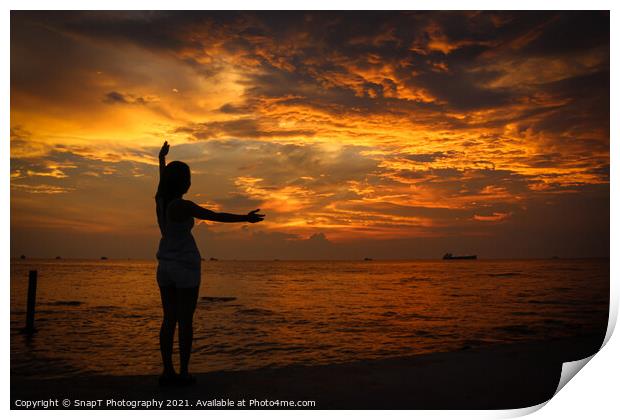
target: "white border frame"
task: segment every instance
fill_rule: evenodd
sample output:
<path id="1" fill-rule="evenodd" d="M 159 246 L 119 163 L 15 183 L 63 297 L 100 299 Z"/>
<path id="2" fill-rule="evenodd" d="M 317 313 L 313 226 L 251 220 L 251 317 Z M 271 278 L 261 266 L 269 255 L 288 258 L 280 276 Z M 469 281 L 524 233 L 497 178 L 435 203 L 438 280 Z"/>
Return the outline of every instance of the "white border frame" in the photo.
<path id="1" fill-rule="evenodd" d="M 570 0 L 561 1 L 505 0 L 501 2 L 484 0 L 405 1 L 387 0 L 373 2 L 365 0 L 320 0 L 290 3 L 280 0 L 254 1 L 230 0 L 218 4 L 201 1 L 178 0 L 174 2 L 158 0 L 147 1 L 91 0 L 87 4 L 74 0 L 62 0 L 51 3 L 43 1 L 18 1 L 10 0 L 4 3 L 8 6 L 2 16 L 2 81 L 1 122 L 5 139 L 0 146 L 0 167 L 6 178 L 0 184 L 0 192 L 6 203 L 10 198 L 10 144 L 8 139 L 10 120 L 10 10 L 44 10 L 52 8 L 70 10 L 198 10 L 202 9 L 221 10 L 282 10 L 339 10 L 354 9 L 371 10 L 375 9 L 396 10 L 576 10 L 611 10 L 611 115 L 614 115 L 618 89 L 614 79 L 613 70 L 618 68 L 617 28 L 619 23 L 613 7 L 618 2 L 592 0 L 581 2 Z M 611 292 L 610 319 L 604 349 L 596 355 L 576 380 L 572 381 L 546 404 L 518 410 L 474 411 L 390 411 L 386 413 L 374 411 L 329 411 L 319 413 L 330 418 L 355 416 L 356 420 L 373 418 L 386 414 L 395 419 L 456 417 L 461 418 L 502 418 L 519 416 L 531 413 L 546 405 L 545 409 L 539 411 L 534 415 L 540 419 L 560 418 L 581 419 L 586 416 L 598 419 L 615 418 L 618 408 L 616 387 L 618 383 L 620 346 L 617 339 L 609 341 L 616 322 L 618 310 L 618 250 L 617 246 L 618 224 L 612 219 L 610 224 Z M 258 420 L 288 419 L 292 415 L 298 418 L 313 418 L 319 414 L 311 411 L 288 412 L 284 411 L 253 411 L 249 413 L 233 411 L 211 411 L 204 413 L 177 411 L 137 412 L 121 411 L 113 414 L 123 419 L 137 414 L 156 417 L 171 416 L 215 416 L 226 419 L 249 416 Z M 1 269 L 5 279 L 4 291 L 6 304 L 3 337 L 9 337 L 10 298 L 9 291 L 10 265 L 10 207 L 3 204 L 0 208 L 4 236 L 0 243 Z M 5 396 L 3 403 L 6 410 L 10 408 L 10 347 L 8 343 L 2 347 L 2 376 L 1 388 Z M 11 411 L 10 415 L 20 419 L 43 415 L 55 418 L 84 418 L 84 411 L 29 412 L 25 411 Z M 619 209 L 618 170 L 611 164 L 611 214 L 616 214 Z M 91 410 L 87 415 L 97 418 L 107 418 L 113 413 Z M 610 162 L 618 153 L 618 143 L 610 142 Z M 611 118 L 611 138 L 617 138 L 618 124 Z"/>

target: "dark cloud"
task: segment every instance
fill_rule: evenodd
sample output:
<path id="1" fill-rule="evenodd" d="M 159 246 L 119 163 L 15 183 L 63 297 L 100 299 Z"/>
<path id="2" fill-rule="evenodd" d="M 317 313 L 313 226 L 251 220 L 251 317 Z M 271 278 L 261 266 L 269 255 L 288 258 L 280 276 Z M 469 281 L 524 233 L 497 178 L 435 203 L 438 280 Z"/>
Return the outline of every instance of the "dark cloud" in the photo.
<path id="1" fill-rule="evenodd" d="M 598 47 L 609 45 L 610 33 L 610 16 L 609 11 L 590 11 L 586 12 L 572 11 L 566 11 L 553 14 L 539 29 L 540 34 L 520 50 L 521 54 L 551 55 L 570 54 Z"/>
<path id="2" fill-rule="evenodd" d="M 456 110 L 465 111 L 472 111 L 478 109 L 503 107 L 510 104 L 515 98 L 515 93 L 507 89 L 489 89 L 479 86 L 480 80 L 480 75 L 469 75 L 464 72 L 447 74 L 434 72 L 427 72 L 417 77 L 413 78 L 410 82 L 415 86 L 424 86 L 434 96 L 447 103 Z"/>
<path id="3" fill-rule="evenodd" d="M 605 12 L 421 12 L 288 12 L 101 12 L 13 13 L 13 21 L 30 20 L 95 39 L 136 44 L 149 49 L 179 53 L 179 58 L 207 76 L 212 74 L 209 65 L 199 64 L 201 56 L 209 53 L 211 45 L 219 43 L 226 52 L 259 65 L 259 70 L 248 76 L 246 98 L 263 97 L 300 97 L 309 104 L 337 112 L 346 109 L 364 113 L 382 112 L 389 108 L 414 111 L 406 100 L 383 101 L 387 91 L 393 96 L 397 89 L 396 83 L 387 76 L 382 83 L 368 80 L 362 81 L 358 92 L 345 85 L 327 86 L 322 79 L 329 73 L 348 75 L 351 66 L 364 70 L 392 66 L 403 84 L 412 88 L 424 87 L 446 108 L 467 111 L 512 105 L 522 95 L 514 89 L 484 87 L 485 83 L 499 76 L 498 70 L 472 73 L 482 54 L 496 49 L 501 50 L 523 38 L 528 41 L 518 48 L 521 54 L 567 54 L 608 43 L 609 14 Z M 222 106 L 221 111 L 227 113 L 241 113 L 247 108 L 240 104 Z M 433 64 L 438 60 L 445 62 L 448 72 L 437 72 Z M 445 51 L 432 50 L 433 42 L 438 45 Z M 417 42 L 422 50 L 411 49 Z"/>
<path id="4" fill-rule="evenodd" d="M 454 155 L 456 152 L 432 152 L 434 153 L 410 154 L 403 154 L 399 156 L 403 158 L 411 161 L 423 163 L 428 163 L 437 161 L 437 160 L 446 158 Z"/>
<path id="5" fill-rule="evenodd" d="M 111 104 L 117 103 L 121 103 L 125 104 L 130 103 L 126 100 L 124 95 L 118 92 L 113 91 L 108 93 L 107 93 L 104 98 L 104 102 Z"/>
<path id="6" fill-rule="evenodd" d="M 297 130 L 293 129 L 289 130 L 274 128 L 275 129 L 261 128 L 261 121 L 254 119 L 238 119 L 227 121 L 217 121 L 206 123 L 191 124 L 189 126 L 176 128 L 175 132 L 180 133 L 186 133 L 196 140 L 207 140 L 219 138 L 283 138 L 299 136 L 312 136 L 316 133 L 312 130 Z"/>
<path id="7" fill-rule="evenodd" d="M 228 103 L 219 108 L 219 111 L 223 113 L 230 114 L 247 114 L 253 111 L 253 108 L 247 105 L 236 105 Z"/>
<path id="8" fill-rule="evenodd" d="M 132 94 L 122 93 L 115 91 L 111 91 L 106 93 L 103 100 L 104 103 L 113 105 L 114 104 L 140 105 L 146 105 L 152 102 L 152 100 L 144 97 Z"/>

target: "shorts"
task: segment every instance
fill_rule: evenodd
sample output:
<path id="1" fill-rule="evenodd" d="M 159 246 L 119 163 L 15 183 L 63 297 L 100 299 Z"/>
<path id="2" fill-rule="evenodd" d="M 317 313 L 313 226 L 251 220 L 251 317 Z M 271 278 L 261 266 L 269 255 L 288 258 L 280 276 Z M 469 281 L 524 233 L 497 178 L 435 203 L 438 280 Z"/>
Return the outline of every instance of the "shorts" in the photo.
<path id="1" fill-rule="evenodd" d="M 157 269 L 157 280 L 159 287 L 192 288 L 200 287 L 201 277 L 200 267 L 189 267 L 185 264 L 174 261 L 164 260 L 160 260 Z"/>

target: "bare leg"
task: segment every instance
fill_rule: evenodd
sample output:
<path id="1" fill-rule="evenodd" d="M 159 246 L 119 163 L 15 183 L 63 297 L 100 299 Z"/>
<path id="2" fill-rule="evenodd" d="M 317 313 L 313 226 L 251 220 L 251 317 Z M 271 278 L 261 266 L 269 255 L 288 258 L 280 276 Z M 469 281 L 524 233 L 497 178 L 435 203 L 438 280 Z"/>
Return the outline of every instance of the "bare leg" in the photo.
<path id="1" fill-rule="evenodd" d="M 193 336 L 193 317 L 198 297 L 198 287 L 194 288 L 180 288 L 176 290 L 177 294 L 177 317 L 179 325 L 179 339 L 180 361 L 180 372 L 181 376 L 188 377 L 188 368 L 191 352 Z"/>
<path id="2" fill-rule="evenodd" d="M 177 302 L 176 289 L 173 287 L 160 287 L 160 293 L 162 302 L 163 314 L 163 318 L 160 330 L 160 348 L 164 370 L 163 374 L 166 376 L 172 376 L 176 375 L 172 359 L 173 345 L 175 329 L 177 321 Z"/>

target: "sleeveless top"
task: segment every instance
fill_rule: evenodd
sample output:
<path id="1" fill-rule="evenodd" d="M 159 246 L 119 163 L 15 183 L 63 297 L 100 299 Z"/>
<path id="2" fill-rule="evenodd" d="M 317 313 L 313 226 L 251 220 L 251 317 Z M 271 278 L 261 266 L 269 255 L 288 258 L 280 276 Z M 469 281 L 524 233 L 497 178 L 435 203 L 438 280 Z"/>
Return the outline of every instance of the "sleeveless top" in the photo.
<path id="1" fill-rule="evenodd" d="M 175 221 L 170 219 L 168 209 L 173 200 L 168 205 L 165 214 L 162 214 L 163 200 L 156 198 L 158 220 L 162 235 L 157 253 L 157 259 L 160 261 L 170 261 L 180 263 L 188 268 L 200 269 L 201 257 L 197 246 L 191 232 L 194 225 L 194 217 L 189 217 L 181 222 Z"/>

